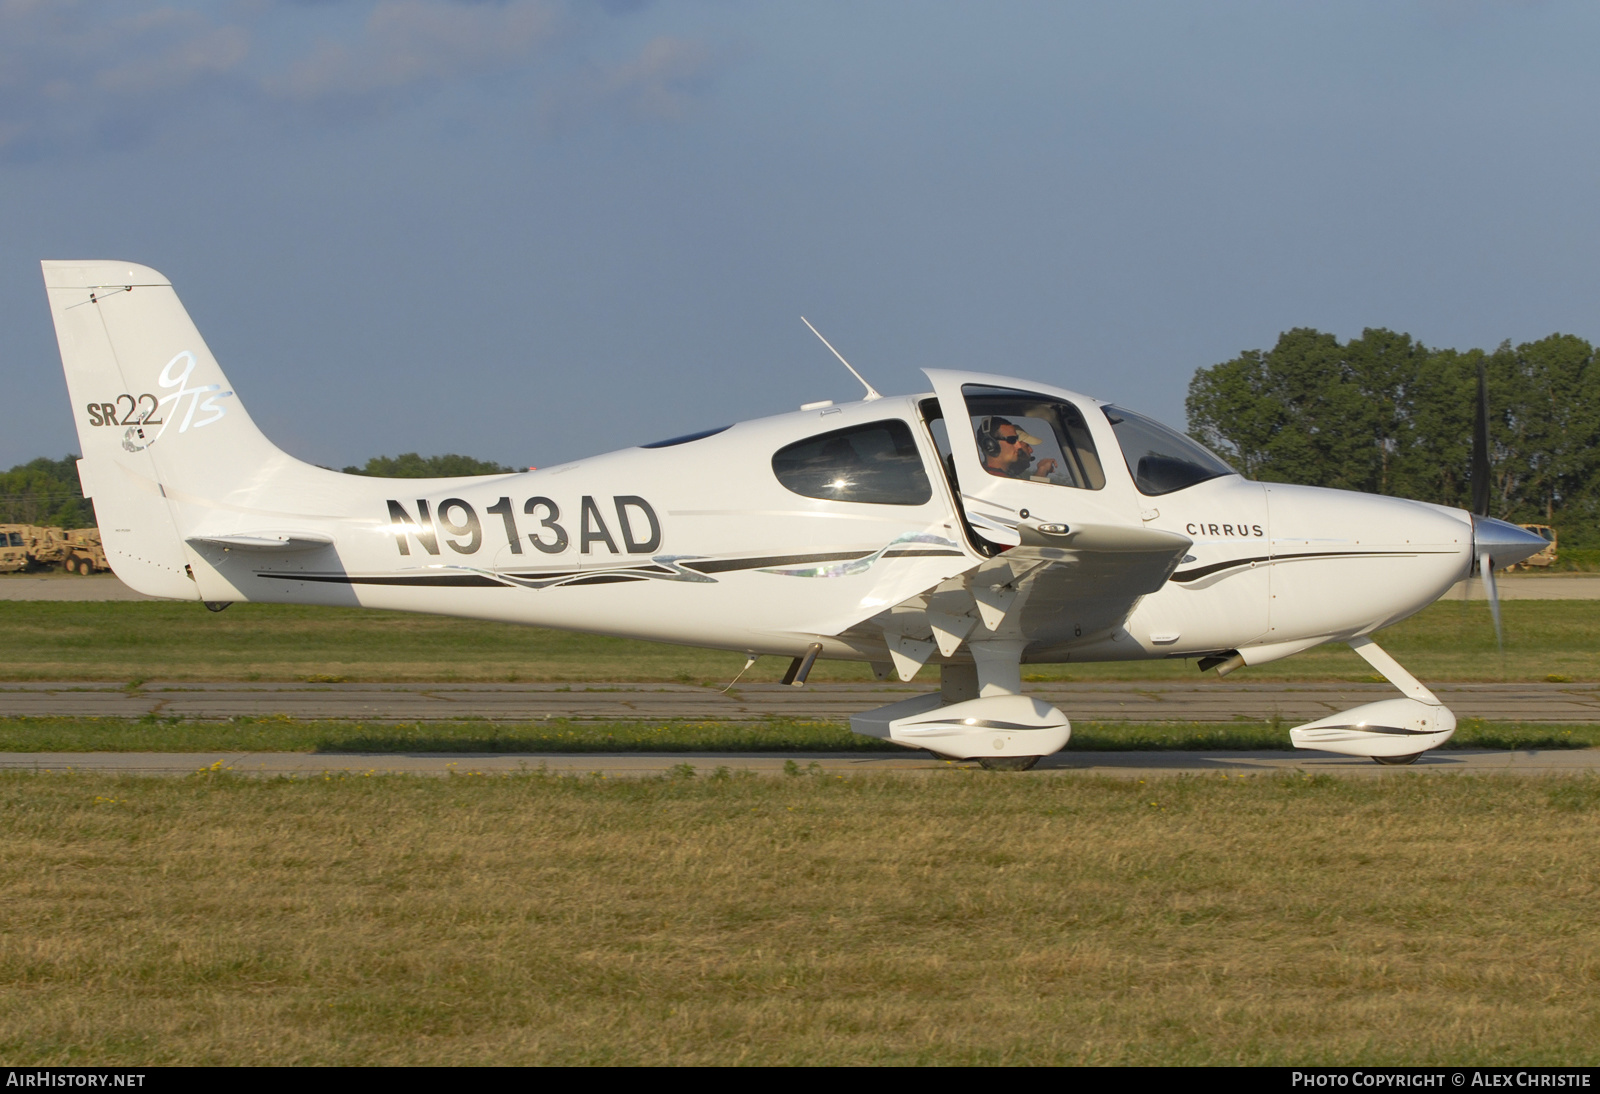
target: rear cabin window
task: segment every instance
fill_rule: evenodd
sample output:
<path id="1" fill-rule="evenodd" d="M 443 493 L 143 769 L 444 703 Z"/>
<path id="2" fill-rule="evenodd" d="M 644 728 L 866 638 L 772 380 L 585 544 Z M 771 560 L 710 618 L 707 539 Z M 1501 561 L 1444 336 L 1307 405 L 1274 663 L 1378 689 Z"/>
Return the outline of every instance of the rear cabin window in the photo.
<path id="1" fill-rule="evenodd" d="M 773 471 L 780 483 L 791 491 L 809 498 L 874 504 L 921 505 L 932 499 L 931 485 L 908 424 L 894 418 L 831 431 L 783 447 L 772 458 Z"/>

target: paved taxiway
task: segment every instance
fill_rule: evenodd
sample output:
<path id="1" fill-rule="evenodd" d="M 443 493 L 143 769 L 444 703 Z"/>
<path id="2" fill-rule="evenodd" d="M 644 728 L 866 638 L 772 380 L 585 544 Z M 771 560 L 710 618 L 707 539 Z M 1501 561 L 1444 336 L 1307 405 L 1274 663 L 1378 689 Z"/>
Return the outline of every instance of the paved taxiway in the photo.
<path id="1" fill-rule="evenodd" d="M 126 586 L 111 573 L 86 576 L 50 572 L 42 573 L 0 575 L 0 600 L 126 601 L 162 600 L 139 593 Z M 1502 600 L 1541 600 L 1600 599 L 1600 574 L 1582 573 L 1500 575 L 1496 581 Z M 1464 583 L 1456 585 L 1443 599 L 1466 597 L 1473 600 L 1487 599 L 1482 583 L 1474 580 L 1464 589 Z"/>
<path id="2" fill-rule="evenodd" d="M 523 721 L 549 718 L 754 720 L 772 717 L 839 720 L 855 712 L 901 699 L 924 688 L 883 684 L 811 685 L 800 690 L 771 684 L 743 684 L 727 694 L 692 685 L 622 683 L 602 685 L 515 684 L 184 684 L 153 682 L 133 690 L 108 683 L 0 683 L 0 715 L 141 717 L 150 714 L 202 719 L 283 715 L 303 719 L 335 718 L 401 722 L 460 719 Z M 1394 694 L 1386 684 L 1250 684 L 1207 679 L 1186 683 L 1030 684 L 1027 690 L 1085 721 L 1123 720 L 1225 722 L 1237 719 L 1306 721 Z M 1513 684 L 1441 685 L 1434 690 L 1461 717 L 1505 721 L 1600 722 L 1600 684 Z M 0 600 L 148 600 L 110 575 L 41 574 L 0 576 Z M 1504 576 L 1499 584 L 1505 599 L 1600 599 L 1600 574 Z"/>
<path id="3" fill-rule="evenodd" d="M 924 773 L 977 767 L 920 753 L 863 755 L 858 753 L 750 753 L 458 754 L 274 753 L 0 753 L 0 769 L 46 773 L 83 773 L 182 776 L 204 771 L 225 771 L 244 776 L 311 778 L 403 774 L 433 776 L 499 776 L 539 773 L 574 776 L 641 777 L 673 773 L 687 763 L 701 776 L 714 774 L 718 768 L 779 776 L 791 761 L 803 771 L 835 775 L 886 773 Z M 1600 750 L 1489 751 L 1485 750 L 1435 751 L 1406 767 L 1381 766 L 1365 759 L 1307 752 L 1076 752 L 1070 750 L 1044 758 L 1034 772 L 1055 775 L 1079 774 L 1134 779 L 1181 775 L 1226 775 L 1230 777 L 1303 773 L 1371 777 L 1404 774 L 1534 776 L 1600 776 Z"/>
<path id="4" fill-rule="evenodd" d="M 204 720 L 282 715 L 299 719 L 339 719 L 400 722 L 470 719 L 528 721 L 556 718 L 623 720 L 760 720 L 772 717 L 836 720 L 928 690 L 925 686 L 881 684 L 741 685 L 726 695 L 714 688 L 680 684 L 632 683 L 593 685 L 523 684 L 403 684 L 147 683 L 135 689 L 108 683 L 51 683 L 0 683 L 0 716 L 138 717 L 151 714 Z M 1395 694 L 1391 686 L 1380 683 L 1236 683 L 1205 678 L 1194 682 L 1031 683 L 1024 690 L 1058 706 L 1079 721 L 1227 722 L 1239 719 L 1308 721 Z M 1439 684 L 1434 690 L 1459 718 L 1533 722 L 1600 723 L 1600 683 Z"/>

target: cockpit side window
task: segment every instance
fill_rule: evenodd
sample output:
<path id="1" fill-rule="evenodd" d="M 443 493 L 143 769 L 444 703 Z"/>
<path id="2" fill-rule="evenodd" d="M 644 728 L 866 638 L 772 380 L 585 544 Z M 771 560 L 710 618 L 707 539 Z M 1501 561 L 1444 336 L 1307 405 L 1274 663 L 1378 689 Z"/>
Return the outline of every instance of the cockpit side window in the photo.
<path id="1" fill-rule="evenodd" d="M 1193 440 L 1154 420 L 1109 404 L 1103 408 L 1115 434 L 1138 490 L 1146 496 L 1158 496 L 1175 492 L 1204 481 L 1237 473 L 1222 460 Z"/>
<path id="2" fill-rule="evenodd" d="M 984 470 L 995 476 L 1086 489 L 1100 490 L 1106 485 L 1103 469 L 1082 412 L 1071 402 L 1021 391 L 977 385 L 964 385 L 962 389 Z"/>
<path id="3" fill-rule="evenodd" d="M 772 458 L 773 472 L 784 487 L 803 496 L 828 500 L 897 505 L 922 505 L 932 498 L 931 484 L 907 422 L 890 419 L 831 431 L 782 447 Z"/>

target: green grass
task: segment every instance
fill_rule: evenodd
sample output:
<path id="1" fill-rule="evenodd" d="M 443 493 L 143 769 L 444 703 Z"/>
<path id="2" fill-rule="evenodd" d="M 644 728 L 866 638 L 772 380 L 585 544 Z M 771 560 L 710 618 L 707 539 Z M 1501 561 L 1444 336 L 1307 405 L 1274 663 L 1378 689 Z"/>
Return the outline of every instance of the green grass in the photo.
<path id="1" fill-rule="evenodd" d="M 1039 779 L 951 769 L 931 777 L 836 776 L 610 779 L 545 776 L 280 780 L 1 774 L 0 1056 L 10 1065 L 910 1064 L 1595 1065 L 1600 1062 L 1600 920 L 1595 915 L 1600 779 L 1254 777 L 1129 780 Z"/>
<path id="2" fill-rule="evenodd" d="M 196 604 L 141 602 L 10 602 L 0 602 L 0 680 L 520 681 L 670 681 L 727 683 L 743 664 L 743 654 L 442 617 L 351 609 L 241 603 L 217 615 Z M 1484 603 L 1441 602 L 1379 635 L 1380 642 L 1415 674 L 1428 681 L 1526 681 L 1557 677 L 1580 682 L 1600 681 L 1600 601 L 1517 601 L 1504 604 L 1508 652 L 1499 655 Z M 1372 680 L 1371 668 L 1342 645 L 1317 649 L 1233 675 L 1234 681 Z M 1030 680 L 1197 680 L 1193 661 L 1163 661 L 1117 664 L 1023 666 Z M 872 680 L 865 663 L 820 662 L 811 678 L 819 682 Z M 782 658 L 767 657 L 744 677 L 749 681 L 777 681 L 787 664 Z M 927 668 L 922 676 L 935 680 L 937 669 Z"/>
<path id="3" fill-rule="evenodd" d="M 1600 548 L 1577 548 L 1559 547 L 1557 561 L 1548 569 L 1558 572 L 1591 572 L 1600 571 Z"/>
<path id="4" fill-rule="evenodd" d="M 905 752 L 900 746 L 851 733 L 844 724 L 780 719 L 743 723 L 718 721 L 596 722 L 554 719 L 525 723 L 471 721 L 398 724 L 266 717 L 219 722 L 147 717 L 137 720 L 118 718 L 0 718 L 0 752 L 70 752 L 115 751 L 198 752 L 216 751 L 569 753 L 574 752 Z M 1198 750 L 1278 750 L 1290 748 L 1287 722 L 1165 723 L 1077 722 L 1074 726 L 1069 751 Z M 1562 749 L 1600 747 L 1600 726 L 1485 722 L 1466 719 L 1445 748 Z"/>

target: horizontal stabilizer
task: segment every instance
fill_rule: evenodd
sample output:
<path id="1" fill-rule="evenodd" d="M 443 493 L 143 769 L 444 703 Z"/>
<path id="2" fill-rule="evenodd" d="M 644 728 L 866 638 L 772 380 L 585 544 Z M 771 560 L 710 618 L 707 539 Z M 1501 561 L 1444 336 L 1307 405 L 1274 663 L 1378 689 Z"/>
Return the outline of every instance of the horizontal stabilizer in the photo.
<path id="1" fill-rule="evenodd" d="M 199 536 L 188 537 L 187 543 L 197 546 L 201 545 L 219 547 L 230 550 L 259 550 L 275 552 L 290 552 L 311 550 L 332 545 L 333 537 L 321 533 L 301 532 L 252 532 L 247 533 Z"/>

